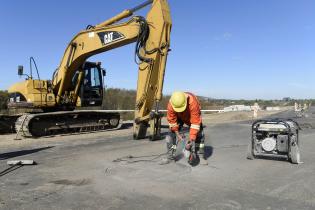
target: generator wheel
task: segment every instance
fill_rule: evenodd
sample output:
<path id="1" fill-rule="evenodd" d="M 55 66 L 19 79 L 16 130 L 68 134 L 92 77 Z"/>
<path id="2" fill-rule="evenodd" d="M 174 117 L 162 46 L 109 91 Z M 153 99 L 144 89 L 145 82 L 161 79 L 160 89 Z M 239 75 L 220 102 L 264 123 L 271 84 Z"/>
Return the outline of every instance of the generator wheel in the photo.
<path id="1" fill-rule="evenodd" d="M 301 163 L 300 158 L 300 153 L 299 149 L 297 145 L 293 146 L 291 146 L 290 157 L 290 159 L 293 164 L 297 164 Z"/>
<path id="2" fill-rule="evenodd" d="M 248 145 L 247 150 L 247 159 L 253 160 L 255 158 L 253 154 L 252 145 L 252 139 Z"/>

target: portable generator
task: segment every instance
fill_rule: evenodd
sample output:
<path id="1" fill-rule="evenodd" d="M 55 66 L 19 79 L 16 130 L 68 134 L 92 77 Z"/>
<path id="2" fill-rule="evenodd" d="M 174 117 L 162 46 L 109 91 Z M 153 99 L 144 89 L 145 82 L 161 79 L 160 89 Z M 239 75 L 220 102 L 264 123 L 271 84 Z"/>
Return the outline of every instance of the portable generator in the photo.
<path id="1" fill-rule="evenodd" d="M 296 164 L 300 163 L 299 140 L 299 132 L 300 128 L 297 122 L 290 119 L 277 119 L 264 119 L 255 121 L 252 125 L 252 135 L 251 140 L 248 146 L 247 157 L 249 159 L 262 158 L 266 157 L 271 159 L 278 158 L 285 158 L 291 162 Z"/>

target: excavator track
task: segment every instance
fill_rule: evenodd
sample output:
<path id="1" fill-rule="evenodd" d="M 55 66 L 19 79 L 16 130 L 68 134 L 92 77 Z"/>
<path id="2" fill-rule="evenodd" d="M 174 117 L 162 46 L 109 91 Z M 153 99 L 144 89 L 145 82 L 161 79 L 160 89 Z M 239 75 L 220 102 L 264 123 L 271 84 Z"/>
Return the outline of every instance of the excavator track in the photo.
<path id="1" fill-rule="evenodd" d="M 112 129 L 117 129 L 121 126 L 120 114 L 117 112 L 113 112 L 98 110 L 80 110 L 78 111 L 64 111 L 47 113 L 29 114 L 25 114 L 18 118 L 15 124 L 15 128 L 18 133 L 22 136 L 27 137 L 37 137 L 54 135 L 61 134 L 68 134 L 82 132 L 86 132 L 103 130 Z"/>

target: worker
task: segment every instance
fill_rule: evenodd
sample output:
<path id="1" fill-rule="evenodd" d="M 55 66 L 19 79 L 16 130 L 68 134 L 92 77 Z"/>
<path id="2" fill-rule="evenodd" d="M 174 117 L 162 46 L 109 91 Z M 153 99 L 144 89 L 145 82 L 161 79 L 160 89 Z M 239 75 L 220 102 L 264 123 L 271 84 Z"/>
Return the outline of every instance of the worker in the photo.
<path id="1" fill-rule="evenodd" d="M 167 119 L 169 124 L 170 132 L 166 137 L 167 153 L 168 151 L 167 158 L 163 159 L 161 164 L 165 164 L 169 163 L 175 159 L 176 141 L 182 141 L 184 137 L 179 133 L 182 128 L 184 124 L 190 126 L 189 139 L 186 144 L 185 148 L 190 152 L 190 156 L 188 160 L 189 163 L 192 164 L 197 160 L 197 154 L 204 154 L 204 138 L 202 122 L 201 113 L 201 107 L 199 102 L 196 96 L 191 93 L 178 91 L 173 93 L 169 101 L 167 108 Z M 202 160 L 204 160 L 204 155 Z"/>

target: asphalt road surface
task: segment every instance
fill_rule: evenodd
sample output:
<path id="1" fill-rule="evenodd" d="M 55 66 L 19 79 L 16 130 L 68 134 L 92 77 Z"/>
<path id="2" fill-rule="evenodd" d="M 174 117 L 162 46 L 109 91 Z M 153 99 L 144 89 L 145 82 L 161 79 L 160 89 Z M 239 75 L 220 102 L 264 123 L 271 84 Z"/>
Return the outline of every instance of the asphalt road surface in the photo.
<path id="1" fill-rule="evenodd" d="M 133 131 L 127 124 L 122 131 L 111 131 L 92 134 L 84 134 L 72 136 L 22 140 L 21 143 L 7 144 L 0 146 L 0 171 L 7 169 L 6 161 L 21 159 L 34 159 L 39 165 L 13 168 L 6 173 L 0 173 L 0 209 L 160 209 L 220 209 L 225 210 L 252 209 L 277 209 L 281 210 L 290 209 L 315 209 L 315 132 L 314 128 L 315 122 L 315 109 L 311 108 L 307 113 L 307 117 L 295 118 L 293 111 L 287 111 L 277 115 L 277 117 L 287 117 L 297 119 L 301 124 L 303 129 L 300 134 L 300 147 L 303 164 L 296 165 L 282 160 L 267 160 L 263 159 L 247 160 L 246 155 L 247 145 L 250 139 L 250 128 L 251 122 L 238 122 L 206 125 L 205 131 L 208 160 L 208 165 L 199 165 L 192 167 L 187 164 L 185 159 L 166 165 L 158 164 L 165 150 L 164 140 L 151 142 L 147 140 L 134 141 L 131 136 Z M 167 128 L 162 131 L 167 132 Z"/>

